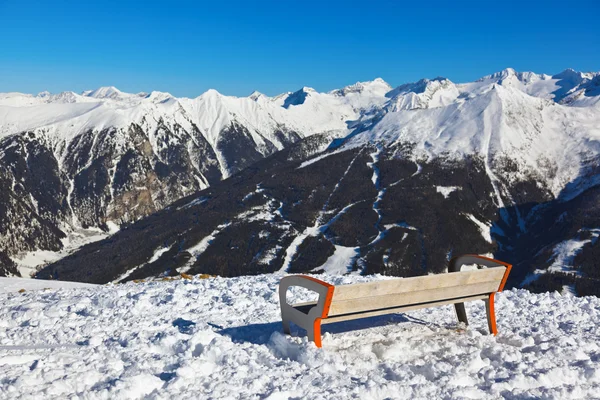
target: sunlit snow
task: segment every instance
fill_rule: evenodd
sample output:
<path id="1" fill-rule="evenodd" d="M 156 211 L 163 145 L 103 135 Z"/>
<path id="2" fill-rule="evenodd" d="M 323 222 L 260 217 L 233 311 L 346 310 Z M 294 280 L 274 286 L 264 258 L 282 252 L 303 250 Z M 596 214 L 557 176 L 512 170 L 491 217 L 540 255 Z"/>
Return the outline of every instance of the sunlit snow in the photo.
<path id="1" fill-rule="evenodd" d="M 453 307 L 447 306 L 323 326 L 323 349 L 307 341 L 303 331 L 293 325 L 291 337 L 282 335 L 277 288 L 280 276 L 265 275 L 256 277 L 218 278 L 103 286 L 87 288 L 0 293 L 0 397 L 13 399 L 82 397 L 90 399 L 169 398 L 371 398 L 375 399 L 394 398 L 420 399 L 459 398 L 483 399 L 498 398 L 595 398 L 600 390 L 600 330 L 600 298 L 563 296 L 557 293 L 533 294 L 523 290 L 511 290 L 496 295 L 499 336 L 488 336 L 483 302 L 467 303 L 470 325 L 466 330 L 457 325 Z M 320 278 L 335 284 L 386 279 L 378 276 L 324 276 Z M 307 301 L 308 294 L 296 291 L 291 294 L 293 302 Z"/>

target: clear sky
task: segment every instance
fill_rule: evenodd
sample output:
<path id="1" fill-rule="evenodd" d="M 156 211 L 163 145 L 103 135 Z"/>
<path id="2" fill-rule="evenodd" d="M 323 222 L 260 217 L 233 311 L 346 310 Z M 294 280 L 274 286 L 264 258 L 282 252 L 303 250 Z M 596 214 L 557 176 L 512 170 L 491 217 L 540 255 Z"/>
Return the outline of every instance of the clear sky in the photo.
<path id="1" fill-rule="evenodd" d="M 31 93 L 71 90 L 76 91 L 111 85 L 128 92 L 159 90 L 178 96 L 195 97 L 211 87 L 225 94 L 243 96 L 255 90 L 271 95 L 308 86 L 324 91 L 380 76 L 394 86 L 426 77 L 444 76 L 456 82 L 470 81 L 508 67 L 552 74 L 570 67 L 582 71 L 600 70 L 600 0 L 556 1 L 430 1 L 426 0 L 396 1 L 314 1 L 310 0 L 246 1 L 194 1 L 0 0 L 0 92 L 15 91 Z"/>

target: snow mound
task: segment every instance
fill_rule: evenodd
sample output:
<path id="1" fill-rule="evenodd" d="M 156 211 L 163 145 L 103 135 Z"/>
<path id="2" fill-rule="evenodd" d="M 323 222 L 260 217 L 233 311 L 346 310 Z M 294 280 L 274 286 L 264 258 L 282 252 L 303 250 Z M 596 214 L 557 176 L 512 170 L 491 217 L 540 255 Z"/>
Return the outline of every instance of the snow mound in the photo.
<path id="1" fill-rule="evenodd" d="M 468 303 L 471 325 L 467 330 L 457 328 L 453 307 L 449 306 L 323 326 L 323 349 L 317 349 L 296 327 L 293 337 L 282 336 L 277 291 L 280 275 L 265 275 L 253 277 L 218 278 L 103 286 L 87 289 L 0 294 L 0 377 L 0 398 L 63 398 L 71 396 L 90 398 L 355 398 L 588 398 L 596 396 L 600 387 L 600 330 L 600 298 L 563 296 L 557 293 L 533 294 L 523 290 L 513 290 L 498 294 L 496 302 L 499 336 L 487 335 L 483 302 Z M 381 277 L 337 276 L 319 276 L 335 284 L 385 279 Z M 304 292 L 292 292 L 292 302 L 310 300 Z"/>

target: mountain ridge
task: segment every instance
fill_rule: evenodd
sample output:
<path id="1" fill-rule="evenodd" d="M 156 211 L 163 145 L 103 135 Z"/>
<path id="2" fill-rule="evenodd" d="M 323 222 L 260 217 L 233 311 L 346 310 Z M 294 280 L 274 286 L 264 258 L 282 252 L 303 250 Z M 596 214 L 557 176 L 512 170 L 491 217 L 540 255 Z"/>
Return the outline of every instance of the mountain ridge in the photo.
<path id="1" fill-rule="evenodd" d="M 400 186 L 371 188 L 376 180 L 374 167 L 382 171 L 381 183 L 398 174 L 390 165 L 401 170 L 416 167 L 404 180 L 419 181 L 449 201 L 472 184 L 462 179 L 451 185 L 422 174 L 445 176 L 449 170 L 472 175 L 481 204 L 467 202 L 474 209 L 465 208 L 458 217 L 445 216 L 468 229 L 470 236 L 488 237 L 492 230 L 525 234 L 533 204 L 549 203 L 561 197 L 567 200 L 575 198 L 596 184 L 593 178 L 598 170 L 598 101 L 590 92 L 599 73 L 579 74 L 582 80 L 554 101 L 554 94 L 559 88 L 564 76 L 531 75 L 505 70 L 470 83 L 457 84 L 442 78 L 421 81 L 392 89 L 382 80 L 375 80 L 324 93 L 306 89 L 270 98 L 263 95 L 235 99 L 211 90 L 195 99 L 151 98 L 132 95 L 146 113 L 137 113 L 140 123 L 130 126 L 123 152 L 98 153 L 120 158 L 120 162 L 85 158 L 86 150 L 106 141 L 91 133 L 89 139 L 69 137 L 69 145 L 52 144 L 54 154 L 69 154 L 64 148 L 81 148 L 75 155 L 55 159 L 70 160 L 67 175 L 80 173 L 78 184 L 64 187 L 62 198 L 76 204 L 75 211 L 92 206 L 88 226 L 92 227 L 112 221 L 128 224 L 198 190 L 204 189 L 231 175 L 233 180 L 217 185 L 216 190 L 233 190 L 234 175 L 246 176 L 243 170 L 271 154 L 272 161 L 258 163 L 277 175 L 276 168 L 290 169 L 288 182 L 273 181 L 279 194 L 270 196 L 274 204 L 283 203 L 282 210 L 292 207 L 284 199 L 293 195 L 281 186 L 302 178 L 281 157 L 300 163 L 313 163 L 313 185 L 322 185 L 333 178 L 320 170 L 335 169 L 330 163 L 362 160 L 372 166 L 361 170 L 355 178 L 360 192 L 354 200 L 373 206 L 364 209 L 342 201 L 336 211 L 323 204 L 322 218 L 346 208 L 333 222 L 321 226 L 324 236 L 315 231 L 307 231 L 308 243 L 332 255 L 356 249 L 356 262 L 365 264 L 377 251 L 378 242 L 363 248 L 378 229 L 380 235 L 392 235 L 377 222 L 377 215 L 385 221 L 384 204 L 388 213 L 398 214 L 385 198 Z M 375 229 L 358 242 L 347 236 L 331 233 L 345 225 L 352 226 L 360 215 L 373 219 Z M 83 108 L 85 113 L 117 113 L 126 106 L 109 97 L 101 110 Z M 87 188 L 83 197 L 72 189 L 101 178 L 108 188 L 101 192 L 100 203 L 94 187 Z M 296 236 L 315 224 L 314 210 L 298 221 Z M 184 148 L 191 145 L 205 149 L 196 159 L 208 162 L 194 164 L 185 160 L 191 153 Z M 224 215 L 215 217 L 213 231 L 221 233 L 228 222 Z M 383 223 L 405 230 L 414 225 L 400 219 Z M 439 255 L 422 255 L 422 264 L 440 263 Z M 160 185 L 179 190 L 175 196 L 160 195 Z M 103 138 L 118 138 L 120 134 L 112 128 L 104 128 Z M 472 247 L 485 252 L 495 251 L 485 241 Z M 43 138 L 52 143 L 52 137 L 38 132 L 31 139 L 39 143 Z M 149 244 L 146 256 L 149 261 L 160 248 Z M 247 176 L 255 187 L 268 176 Z M 176 117 L 160 119 L 160 109 L 172 111 Z M 479 220 L 478 232 L 465 227 Z M 283 239 L 277 246 L 288 249 L 291 242 Z M 288 118 L 284 124 L 273 123 L 282 115 Z M 296 148 L 291 152 L 275 156 L 285 148 Z M 280 219 L 274 212 L 269 205 L 267 214 Z M 240 201 L 257 187 L 241 194 Z M 354 162 L 340 170 L 353 170 Z M 141 181 L 132 178 L 135 174 L 145 176 Z M 203 206 L 222 207 L 209 201 Z M 294 201 L 309 202 L 304 195 Z M 445 234 L 437 240 L 453 240 Z M 285 264 L 291 266 L 292 251 Z M 421 226 L 414 229 L 428 231 L 429 227 Z M 338 150 L 322 152 L 334 145 Z M 482 208 L 478 217 L 471 211 Z M 494 218 L 492 208 L 502 215 Z M 386 272 L 380 264 L 374 270 Z M 182 176 L 188 176 L 187 183 L 182 184 Z M 273 110 L 264 118 L 263 110 Z M 119 207 L 111 206 L 118 198 Z M 416 247 L 406 251 L 421 252 Z"/>

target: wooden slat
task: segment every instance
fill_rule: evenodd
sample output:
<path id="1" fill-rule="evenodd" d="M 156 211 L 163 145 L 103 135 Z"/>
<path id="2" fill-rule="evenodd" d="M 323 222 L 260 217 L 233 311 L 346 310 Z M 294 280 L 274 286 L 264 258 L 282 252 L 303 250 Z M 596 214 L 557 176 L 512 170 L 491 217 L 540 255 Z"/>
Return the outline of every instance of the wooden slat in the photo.
<path id="1" fill-rule="evenodd" d="M 461 286 L 478 283 L 487 282 L 497 282 L 495 291 L 499 286 L 506 269 L 505 267 L 493 268 L 469 271 L 431 275 L 356 284 L 336 286 L 334 292 L 333 303 L 346 300 L 392 294 L 403 293 L 434 289 L 439 289 L 448 287 Z"/>
<path id="2" fill-rule="evenodd" d="M 418 309 L 439 306 L 452 304 L 476 300 L 485 300 L 490 296 L 486 294 L 484 295 L 479 295 L 475 296 L 463 297 L 432 302 L 415 304 L 383 309 L 378 310 L 333 316 L 327 318 L 322 320 L 321 323 L 325 324 L 350 320 L 370 317 L 395 313 L 405 312 Z"/>
<path id="3" fill-rule="evenodd" d="M 312 306 L 317 305 L 318 301 L 308 301 L 310 302 L 306 302 L 293 304 L 294 309 L 295 308 L 307 306 Z"/>
<path id="4" fill-rule="evenodd" d="M 460 297 L 464 297 L 491 293 L 497 291 L 500 279 L 493 281 L 487 281 L 456 286 L 451 286 L 415 291 L 415 290 L 402 293 L 394 293 L 390 294 L 349 299 L 340 301 L 334 300 L 331 305 L 328 316 L 332 316 L 357 312 L 361 312 L 398 306 L 445 300 Z"/>

